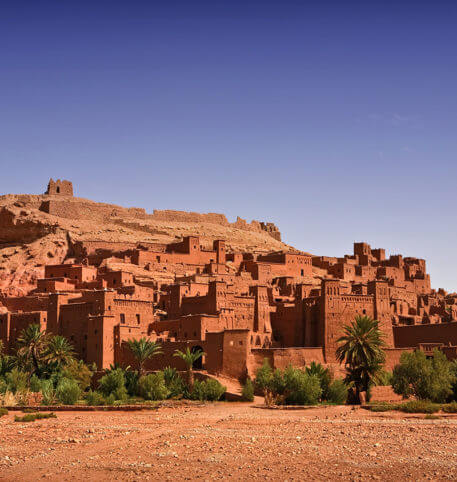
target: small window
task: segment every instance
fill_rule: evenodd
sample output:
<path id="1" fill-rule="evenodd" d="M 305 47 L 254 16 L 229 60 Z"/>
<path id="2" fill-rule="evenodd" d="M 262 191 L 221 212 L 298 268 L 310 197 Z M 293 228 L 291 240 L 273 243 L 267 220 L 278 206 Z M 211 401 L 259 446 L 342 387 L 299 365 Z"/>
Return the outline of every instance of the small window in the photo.
<path id="1" fill-rule="evenodd" d="M 125 314 L 120 314 L 120 322 L 123 324 L 125 324 Z"/>
<path id="2" fill-rule="evenodd" d="M 140 320 L 141 322 L 140 318 L 140 314 L 136 314 L 136 318 L 137 324 L 140 324 Z"/>

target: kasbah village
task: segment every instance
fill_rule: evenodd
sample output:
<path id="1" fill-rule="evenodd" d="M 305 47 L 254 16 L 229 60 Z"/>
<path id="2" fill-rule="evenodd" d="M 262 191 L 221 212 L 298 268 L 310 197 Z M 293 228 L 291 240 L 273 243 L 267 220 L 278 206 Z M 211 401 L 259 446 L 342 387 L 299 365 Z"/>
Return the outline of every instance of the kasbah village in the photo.
<path id="1" fill-rule="evenodd" d="M 238 219 L 231 223 L 221 214 L 127 208 L 76 197 L 71 181 L 50 179 L 45 194 L 7 194 L 0 197 L 0 480 L 209 480 L 222 478 L 276 480 L 396 480 L 400 479 L 435 480 L 457 479 L 457 294 L 433 288 L 424 259 L 384 251 L 358 239 L 343 258 L 300 251 L 284 243 L 278 227 L 271 223 Z"/>

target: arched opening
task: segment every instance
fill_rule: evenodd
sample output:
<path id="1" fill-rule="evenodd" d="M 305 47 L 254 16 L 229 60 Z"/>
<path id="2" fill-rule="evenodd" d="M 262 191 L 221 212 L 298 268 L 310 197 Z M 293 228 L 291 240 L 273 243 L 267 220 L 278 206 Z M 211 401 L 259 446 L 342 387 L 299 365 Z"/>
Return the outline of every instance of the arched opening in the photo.
<path id="1" fill-rule="evenodd" d="M 57 186 L 56 189 L 56 193 L 59 194 L 60 192 L 60 187 Z"/>
<path id="2" fill-rule="evenodd" d="M 193 363 L 193 369 L 197 370 L 201 370 L 203 367 L 203 356 L 201 357 Z M 191 352 L 194 353 L 198 351 L 203 351 L 203 349 L 202 347 L 197 345 L 192 347 Z"/>

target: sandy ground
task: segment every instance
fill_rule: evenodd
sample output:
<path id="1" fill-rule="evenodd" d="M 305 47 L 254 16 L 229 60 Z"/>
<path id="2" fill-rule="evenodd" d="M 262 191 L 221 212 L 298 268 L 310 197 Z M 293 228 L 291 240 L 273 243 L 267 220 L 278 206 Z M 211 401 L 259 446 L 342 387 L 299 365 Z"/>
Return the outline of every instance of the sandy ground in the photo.
<path id="1" fill-rule="evenodd" d="M 14 422 L 14 412 L 0 419 L 0 480 L 35 480 L 42 478 L 53 480 L 204 480 L 228 478 L 244 479 L 299 480 L 309 479 L 356 480 L 366 479 L 399 480 L 407 479 L 424 480 L 457 479 L 457 417 L 426 420 L 423 415 L 409 416 L 397 413 L 377 414 L 349 407 L 332 407 L 290 411 L 266 409 L 250 404 L 220 402 L 203 406 L 161 408 L 156 411 L 128 412 L 58 412 L 56 418 L 26 424 Z"/>

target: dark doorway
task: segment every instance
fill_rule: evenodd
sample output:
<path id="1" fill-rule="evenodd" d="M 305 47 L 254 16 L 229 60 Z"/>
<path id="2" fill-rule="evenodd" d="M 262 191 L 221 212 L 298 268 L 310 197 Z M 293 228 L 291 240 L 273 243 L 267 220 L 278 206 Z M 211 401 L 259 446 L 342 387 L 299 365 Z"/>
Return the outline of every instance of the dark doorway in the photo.
<path id="1" fill-rule="evenodd" d="M 200 370 L 203 368 L 203 356 L 201 357 L 193 363 L 193 369 Z M 198 351 L 203 351 L 203 348 L 200 346 L 194 346 L 193 348 L 192 346 L 191 352 L 194 353 Z"/>

